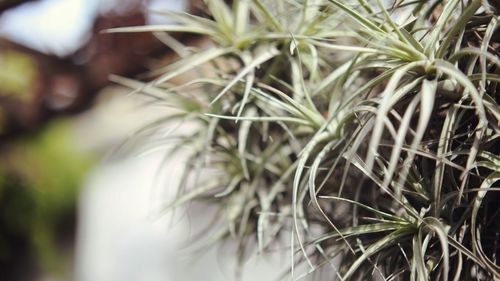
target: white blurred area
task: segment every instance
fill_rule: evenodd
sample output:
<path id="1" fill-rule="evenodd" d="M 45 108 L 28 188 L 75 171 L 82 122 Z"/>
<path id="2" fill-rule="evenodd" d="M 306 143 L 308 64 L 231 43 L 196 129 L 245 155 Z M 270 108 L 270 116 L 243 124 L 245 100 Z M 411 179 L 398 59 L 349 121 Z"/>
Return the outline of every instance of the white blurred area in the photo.
<path id="1" fill-rule="evenodd" d="M 72 53 L 82 46 L 89 38 L 94 19 L 100 14 L 113 12 L 119 14 L 126 11 L 138 1 L 132 0 L 37 0 L 39 1 L 28 2 L 6 12 L 0 16 L 0 36 L 7 37 L 13 41 L 27 46 L 38 51 L 63 57 Z M 145 9 L 152 10 L 186 10 L 187 2 L 183 0 L 154 0 L 149 2 Z M 153 24 L 163 23 L 166 21 L 165 17 L 149 16 L 149 22 Z"/>
<path id="2" fill-rule="evenodd" d="M 276 280 L 285 271 L 289 261 L 289 255 L 285 253 L 277 253 L 273 256 L 266 255 L 254 256 L 249 259 L 244 268 L 240 279 L 236 279 L 236 252 L 231 245 L 221 248 L 213 247 L 201 252 L 193 252 L 198 241 L 196 237 L 211 219 L 212 210 L 196 208 L 189 211 L 178 209 L 175 218 L 163 212 L 166 203 L 173 199 L 174 190 L 184 167 L 184 157 L 187 151 L 170 158 L 165 153 L 169 145 L 151 150 L 139 144 L 134 151 L 126 149 L 128 155 L 118 154 L 100 165 L 89 178 L 81 196 L 78 237 L 76 271 L 77 281 L 191 281 L 195 280 L 218 281 L 229 281 L 233 280 L 250 281 L 256 280 L 269 281 Z M 137 107 L 141 102 L 141 98 L 132 96 L 128 97 L 119 96 L 110 98 L 81 119 L 80 134 L 90 135 L 102 142 L 112 143 L 109 134 L 113 127 L 133 129 L 140 127 L 141 123 L 153 120 L 165 113 L 164 109 L 155 106 Z M 191 124 L 184 124 L 176 129 L 176 133 L 185 133 L 197 129 Z M 124 129 L 115 138 L 120 139 L 126 137 Z M 96 145 L 93 139 L 91 142 L 83 145 Z M 99 122 L 99 128 L 90 123 Z"/>
<path id="3" fill-rule="evenodd" d="M 137 96 L 126 96 L 121 89 L 111 88 L 101 94 L 96 106 L 78 118 L 77 143 L 85 149 L 103 152 L 103 161 L 91 174 L 82 190 L 80 197 L 74 279 L 80 281 L 187 281 L 198 280 L 215 281 L 236 280 L 236 254 L 226 248 L 213 247 L 204 253 L 193 256 L 188 247 L 200 225 L 210 221 L 206 210 L 199 212 L 193 211 L 172 221 L 172 217 L 161 212 L 166 203 L 172 199 L 172 194 L 183 168 L 182 153 L 174 158 L 165 160 L 165 148 L 145 152 L 145 148 L 139 144 L 124 157 L 105 157 L 109 152 L 136 129 L 166 113 L 164 108 L 152 105 L 144 106 L 144 100 Z M 42 52 L 64 56 L 73 52 L 81 46 L 89 36 L 93 21 L 98 13 L 113 10 L 120 12 L 127 4 L 128 0 L 44 0 L 27 3 L 2 15 L 0 19 L 0 34 Z M 263 280 L 274 280 L 285 271 L 289 261 L 289 253 L 279 253 L 272 257 L 256 256 L 248 260 L 239 281 Z M 155 10 L 182 10 L 188 6 L 184 0 L 158 0 L 151 2 L 149 7 Z M 183 132 L 194 129 L 190 124 L 184 124 L 176 130 Z M 165 19 L 150 17 L 151 23 L 160 23 Z M 159 178 L 157 171 L 160 166 L 163 172 Z"/>

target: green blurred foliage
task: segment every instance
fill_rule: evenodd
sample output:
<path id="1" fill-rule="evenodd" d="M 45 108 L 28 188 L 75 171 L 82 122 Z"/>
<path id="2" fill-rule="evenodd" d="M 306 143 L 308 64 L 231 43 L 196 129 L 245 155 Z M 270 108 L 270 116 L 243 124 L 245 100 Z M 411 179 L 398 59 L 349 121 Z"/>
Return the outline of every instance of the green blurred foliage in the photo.
<path id="1" fill-rule="evenodd" d="M 58 275 L 62 275 L 65 267 L 64 260 L 58 248 L 56 238 L 58 229 L 65 218 L 74 214 L 78 189 L 93 162 L 93 156 L 78 150 L 75 145 L 71 134 L 73 126 L 69 120 L 53 122 L 42 132 L 36 136 L 17 140 L 7 145 L 0 154 L 0 262 L 8 260 L 16 250 L 15 246 L 9 243 L 15 239 L 26 239 L 32 251 L 43 270 Z"/>
<path id="2" fill-rule="evenodd" d="M 34 87 L 36 87 L 37 63 L 32 57 L 24 53 L 12 50 L 0 51 L 0 65 L 2 66 L 0 69 L 0 95 L 13 95 L 17 98 L 25 101 L 31 98 L 30 93 L 31 95 Z"/>

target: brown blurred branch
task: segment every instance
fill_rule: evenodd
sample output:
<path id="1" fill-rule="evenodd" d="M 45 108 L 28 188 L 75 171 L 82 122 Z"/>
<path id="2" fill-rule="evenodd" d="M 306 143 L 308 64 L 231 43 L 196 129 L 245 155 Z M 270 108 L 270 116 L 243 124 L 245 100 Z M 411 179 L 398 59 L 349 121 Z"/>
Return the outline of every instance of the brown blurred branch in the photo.
<path id="1" fill-rule="evenodd" d="M 0 0 L 0 13 L 1 13 L 7 10 L 23 3 L 28 2 L 35 1 L 33 0 Z"/>
<path id="2" fill-rule="evenodd" d="M 150 33 L 120 33 L 102 34 L 103 30 L 115 27 L 144 25 L 146 21 L 141 4 L 143 0 L 137 0 L 138 5 L 126 14 L 119 15 L 112 13 L 100 16 L 95 20 L 91 38 L 75 53 L 65 58 L 47 55 L 5 40 L 0 39 L 0 88 L 0 143 L 3 137 L 37 130 L 52 116 L 59 114 L 75 113 L 90 107 L 96 94 L 103 88 L 110 84 L 108 75 L 113 74 L 130 77 L 148 72 L 155 57 L 158 58 L 157 62 L 169 61 L 175 57 L 168 48 Z M 197 14 L 203 14 L 203 10 L 195 3 L 202 3 L 198 0 L 190 1 L 190 10 Z M 193 40 L 192 36 L 184 34 L 173 35 L 182 41 Z M 6 0 L 0 0 L 1 6 Z"/>
<path id="3" fill-rule="evenodd" d="M 89 107 L 93 101 L 93 97 L 104 87 L 110 84 L 108 75 L 115 74 L 130 77 L 147 71 L 153 54 L 162 57 L 168 52 L 168 48 L 151 34 L 147 33 L 131 33 L 101 34 L 102 30 L 114 27 L 145 25 L 145 17 L 143 13 L 137 11 L 126 15 L 107 15 L 99 17 L 95 22 L 91 39 L 75 53 L 65 58 L 47 55 L 41 53 L 5 40 L 0 40 L 0 99 L 0 137 L 25 132 L 36 130 L 51 116 L 55 114 L 78 112 Z M 6 82 L 10 79 L 16 83 L 10 85 Z"/>

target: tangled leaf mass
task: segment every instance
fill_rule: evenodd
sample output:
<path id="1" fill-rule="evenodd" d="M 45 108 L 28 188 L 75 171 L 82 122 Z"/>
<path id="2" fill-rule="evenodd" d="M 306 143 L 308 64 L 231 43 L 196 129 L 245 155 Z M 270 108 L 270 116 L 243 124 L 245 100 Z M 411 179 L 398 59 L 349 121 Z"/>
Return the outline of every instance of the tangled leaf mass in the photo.
<path id="1" fill-rule="evenodd" d="M 192 149 L 175 206 L 193 200 L 203 200 L 217 206 L 212 240 L 236 239 L 240 244 L 238 254 L 241 260 L 250 251 L 266 251 L 279 241 L 290 243 L 292 253 L 291 272 L 293 279 L 318 277 L 320 272 L 330 280 L 499 280 L 500 211 L 499 100 L 500 65 L 499 6 L 496 1 L 464 0 L 407 1 L 267 0 L 205 0 L 205 14 L 168 13 L 178 24 L 113 29 L 109 32 L 184 32 L 202 35 L 211 45 L 207 48 L 183 48 L 170 36 L 158 35 L 181 56 L 175 63 L 154 71 L 155 79 L 145 82 L 116 78 L 119 82 L 181 111 L 153 123 L 148 129 L 159 129 L 169 123 L 192 121 L 200 127 L 193 133 L 170 137 L 178 141 L 172 152 L 186 145 Z M 181 85 L 170 83 L 172 79 L 189 72 L 196 77 Z M 206 180 L 203 175 L 208 169 L 210 174 Z"/>

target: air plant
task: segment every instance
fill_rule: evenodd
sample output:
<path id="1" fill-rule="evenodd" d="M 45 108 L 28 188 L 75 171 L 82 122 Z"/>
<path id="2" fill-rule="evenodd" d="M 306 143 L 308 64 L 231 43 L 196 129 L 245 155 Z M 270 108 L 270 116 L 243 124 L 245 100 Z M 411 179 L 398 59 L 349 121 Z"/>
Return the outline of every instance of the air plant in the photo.
<path id="1" fill-rule="evenodd" d="M 500 177 L 499 134 L 500 37 L 495 32 L 499 25 L 499 6 L 480 0 L 391 1 L 283 0 L 235 0 L 228 4 L 221 0 L 205 0 L 207 15 L 166 13 L 179 24 L 114 29 L 109 32 L 154 32 L 179 54 L 178 61 L 151 72 L 152 79 L 144 82 L 116 77 L 115 80 L 180 111 L 154 123 L 148 129 L 160 128 L 168 123 L 191 120 L 200 126 L 193 134 L 176 136 L 178 147 L 190 146 L 193 150 L 174 207 L 192 200 L 205 200 L 218 206 L 215 240 L 234 239 L 240 241 L 240 258 L 253 242 L 257 251 L 264 251 L 276 242 L 291 235 L 291 277 L 295 279 L 314 277 L 319 269 L 329 272 L 330 280 L 497 280 L 500 276 L 498 257 L 500 253 L 499 182 Z M 164 32 L 183 32 L 201 35 L 211 43 L 207 48 L 185 47 Z M 179 86 L 169 81 L 185 72 L 196 72 L 196 78 Z M 208 168 L 213 173 L 209 180 L 200 180 L 200 173 Z M 306 269 L 299 272 L 298 265 L 305 265 Z"/>

